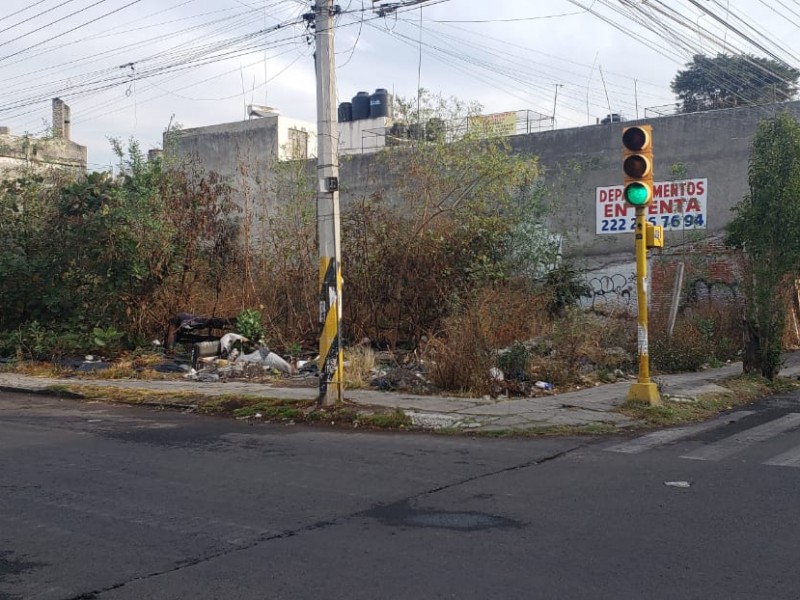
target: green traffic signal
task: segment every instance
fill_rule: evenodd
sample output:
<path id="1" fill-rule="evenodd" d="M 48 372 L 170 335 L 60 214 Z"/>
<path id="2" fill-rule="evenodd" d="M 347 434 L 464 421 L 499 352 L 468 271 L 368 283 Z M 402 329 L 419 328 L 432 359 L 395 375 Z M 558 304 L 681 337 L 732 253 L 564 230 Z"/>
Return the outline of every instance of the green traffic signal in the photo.
<path id="1" fill-rule="evenodd" d="M 628 185 L 624 190 L 624 199 L 633 206 L 644 206 L 649 202 L 650 196 L 650 191 L 648 187 L 641 183 L 635 182 Z"/>

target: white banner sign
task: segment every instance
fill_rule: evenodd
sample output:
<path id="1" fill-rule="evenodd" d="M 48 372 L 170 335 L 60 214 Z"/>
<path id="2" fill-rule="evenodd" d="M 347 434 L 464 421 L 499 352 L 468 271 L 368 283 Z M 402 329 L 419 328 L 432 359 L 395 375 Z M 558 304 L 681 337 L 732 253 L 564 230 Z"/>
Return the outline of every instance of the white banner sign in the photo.
<path id="1" fill-rule="evenodd" d="M 665 231 L 672 230 L 707 229 L 707 199 L 708 179 L 703 178 L 666 182 L 654 182 L 654 198 L 646 210 L 647 219 L 651 224 L 663 226 Z M 630 233 L 634 230 L 635 220 L 635 208 L 627 203 L 622 197 L 623 185 L 596 187 L 596 233 L 600 235 L 605 234 Z"/>

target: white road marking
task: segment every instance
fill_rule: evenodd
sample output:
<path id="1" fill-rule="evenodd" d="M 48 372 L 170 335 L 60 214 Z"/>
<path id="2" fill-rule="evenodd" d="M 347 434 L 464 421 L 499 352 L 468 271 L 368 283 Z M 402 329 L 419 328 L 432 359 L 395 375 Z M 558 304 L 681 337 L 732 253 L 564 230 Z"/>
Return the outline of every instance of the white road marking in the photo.
<path id="1" fill-rule="evenodd" d="M 800 424 L 800 413 L 790 413 L 772 421 L 748 429 L 711 444 L 702 447 L 688 454 L 681 456 L 683 458 L 697 460 L 716 461 L 731 455 L 753 444 L 764 441 L 778 434 L 796 427 Z"/>
<path id="2" fill-rule="evenodd" d="M 739 411 L 727 415 L 722 419 L 716 419 L 700 424 L 653 432 L 605 449 L 606 451 L 630 454 L 636 454 L 692 435 L 718 427 L 726 423 L 738 421 L 754 413 L 754 411 Z"/>
<path id="3" fill-rule="evenodd" d="M 789 467 L 800 467 L 800 445 L 790 450 L 774 457 L 761 464 Z"/>

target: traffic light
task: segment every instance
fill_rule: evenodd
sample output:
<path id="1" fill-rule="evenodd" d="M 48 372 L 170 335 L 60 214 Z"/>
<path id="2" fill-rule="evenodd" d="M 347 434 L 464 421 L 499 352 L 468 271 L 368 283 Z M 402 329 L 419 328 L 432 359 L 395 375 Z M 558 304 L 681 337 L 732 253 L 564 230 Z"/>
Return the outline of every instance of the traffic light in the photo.
<path id="1" fill-rule="evenodd" d="M 649 124 L 624 128 L 622 136 L 624 160 L 623 164 L 624 178 L 624 186 L 623 197 L 630 204 L 636 207 L 642 207 L 648 205 L 653 200 L 653 164 L 652 141 L 652 128 Z"/>

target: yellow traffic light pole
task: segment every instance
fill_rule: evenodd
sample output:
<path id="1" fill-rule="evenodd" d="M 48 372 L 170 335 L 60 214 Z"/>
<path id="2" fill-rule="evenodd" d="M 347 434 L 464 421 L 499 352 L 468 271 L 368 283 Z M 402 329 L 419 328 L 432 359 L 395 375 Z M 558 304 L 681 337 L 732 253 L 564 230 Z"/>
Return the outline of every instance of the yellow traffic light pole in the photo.
<path id="1" fill-rule="evenodd" d="M 645 402 L 651 405 L 657 405 L 661 403 L 657 385 L 650 380 L 648 326 L 648 308 L 647 251 L 649 247 L 663 247 L 663 228 L 652 225 L 646 221 L 646 208 L 653 201 L 654 185 L 652 129 L 650 125 L 637 125 L 624 128 L 622 137 L 624 184 L 623 196 L 627 203 L 635 207 L 635 245 L 637 292 L 637 333 L 639 365 L 637 382 L 631 385 L 627 398 L 634 401 Z"/>
<path id="2" fill-rule="evenodd" d="M 648 245 L 647 234 L 648 224 L 645 217 L 646 211 L 646 206 L 636 206 L 635 246 L 637 291 L 637 339 L 639 363 L 637 382 L 632 384 L 629 390 L 627 398 L 630 401 L 646 402 L 651 405 L 661 405 L 661 400 L 657 385 L 650 380 L 648 325 L 648 304 L 647 253 Z"/>

